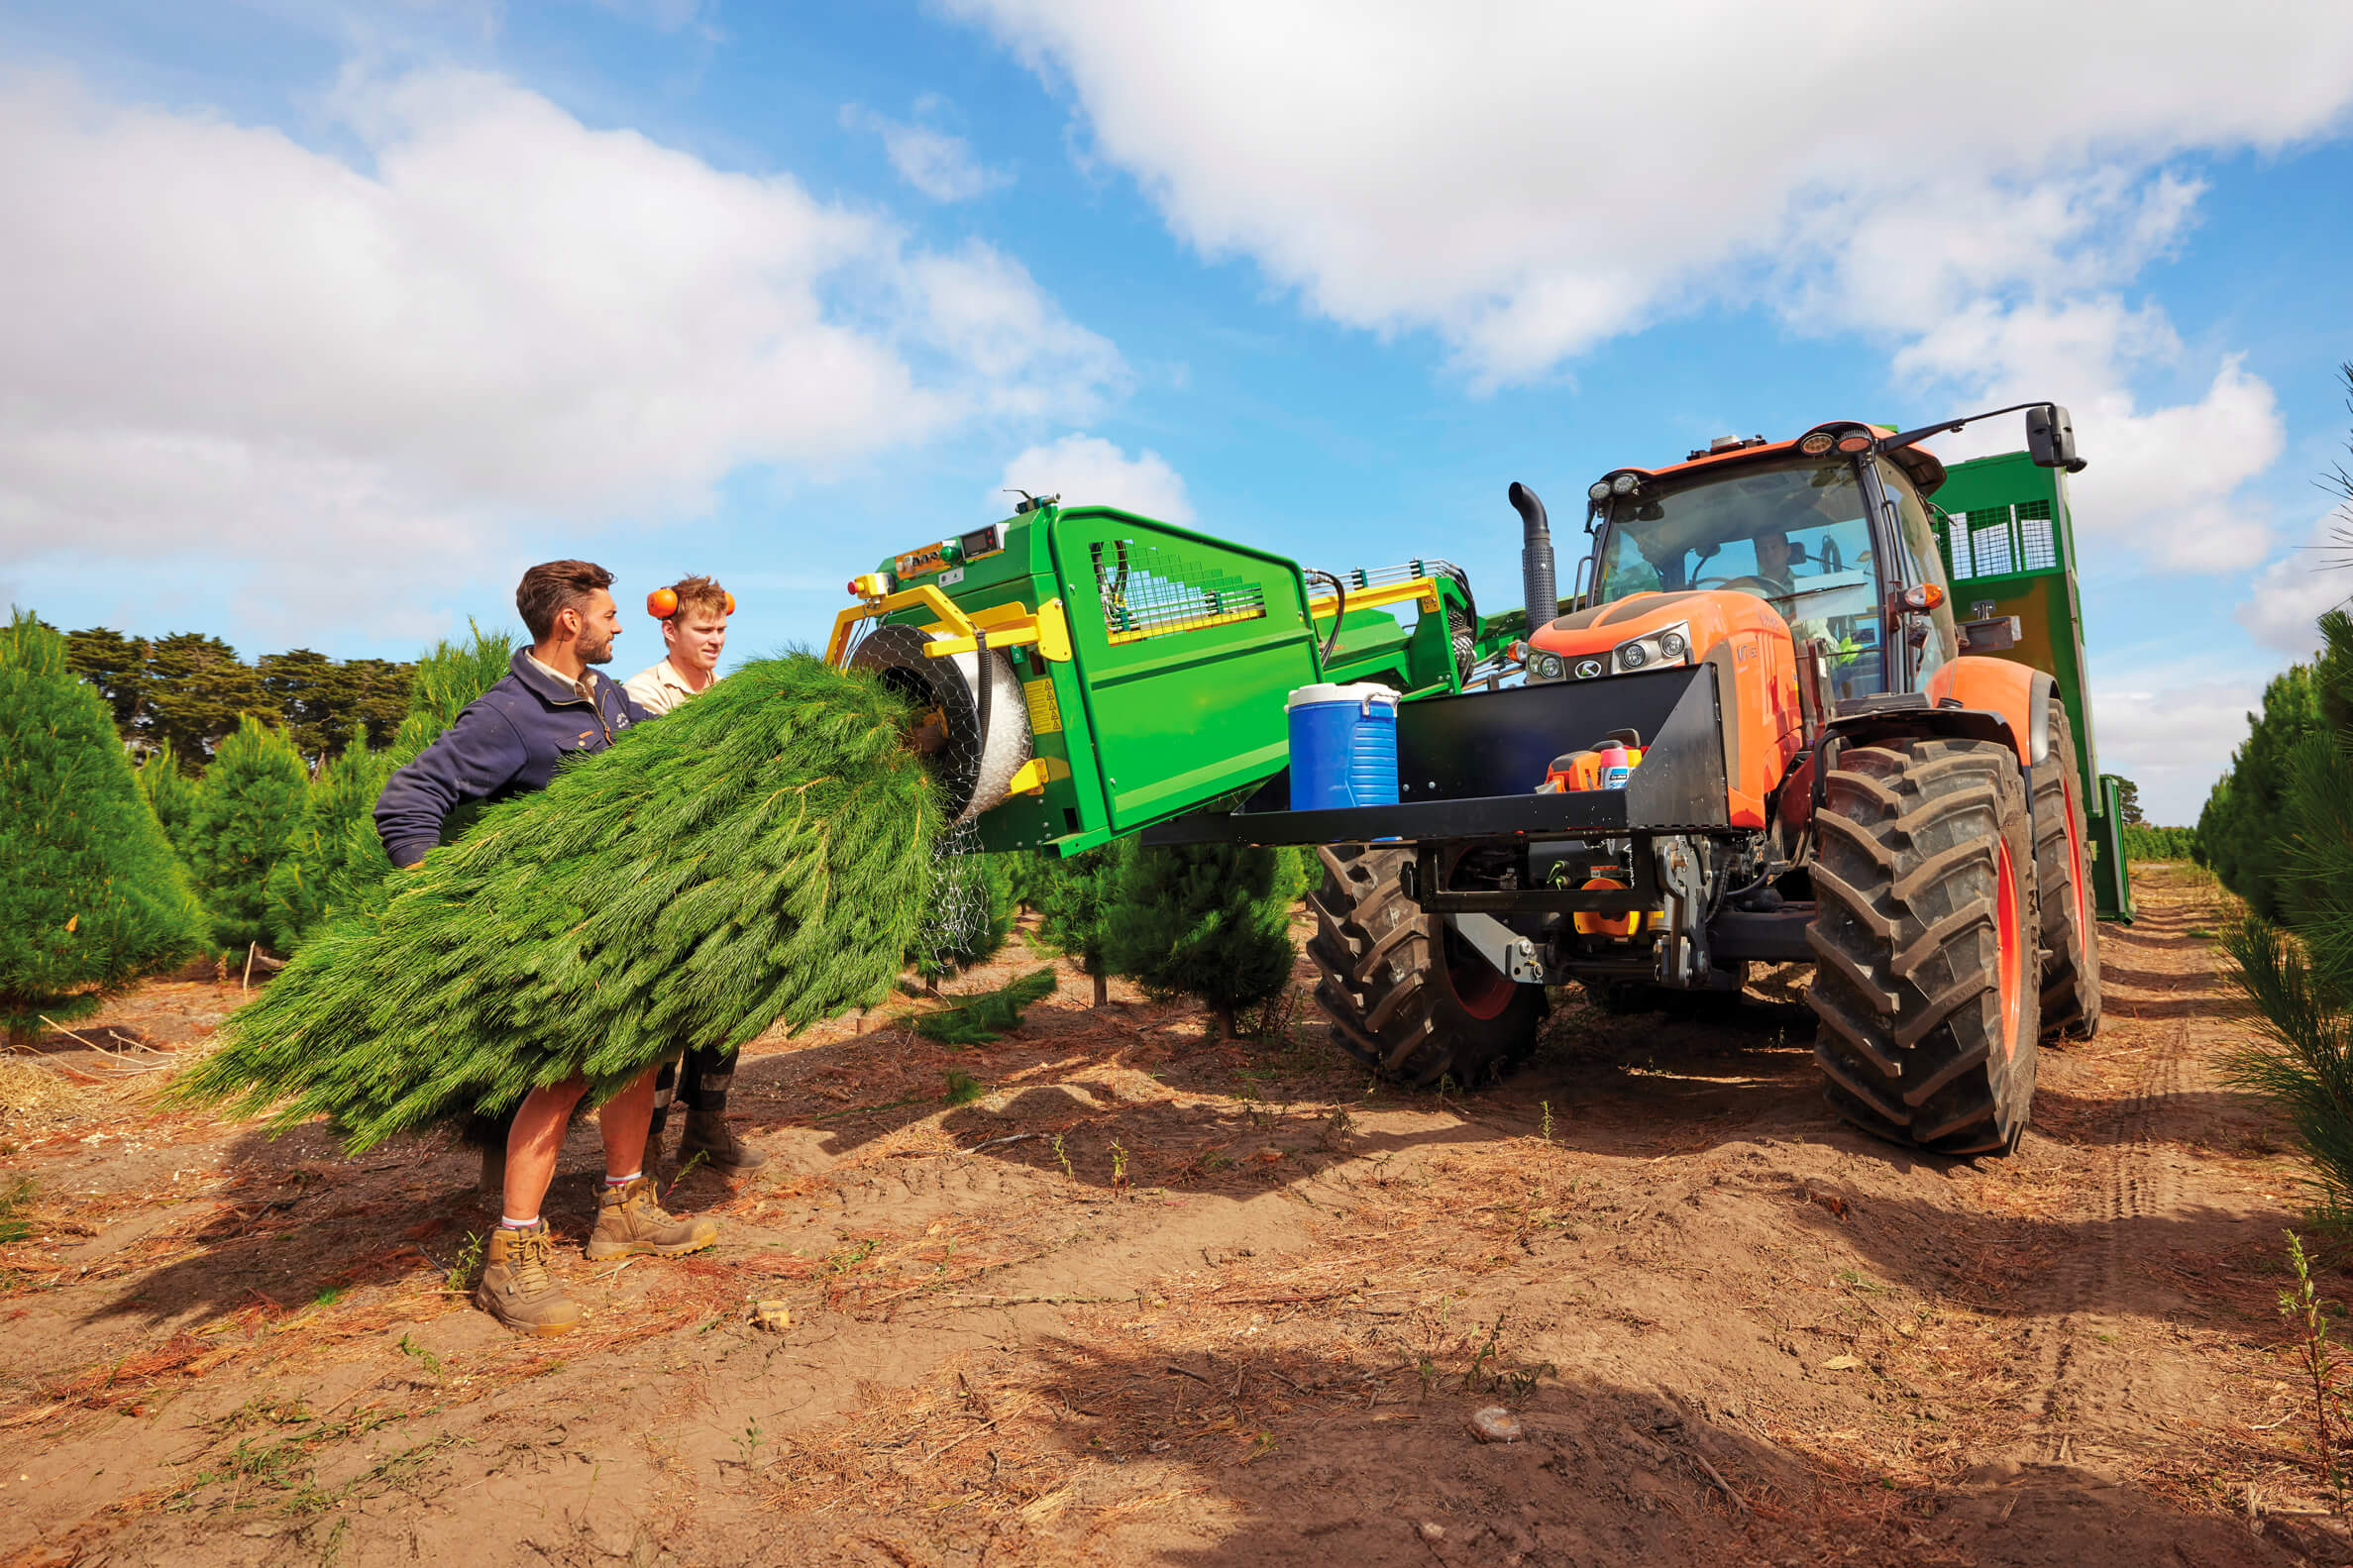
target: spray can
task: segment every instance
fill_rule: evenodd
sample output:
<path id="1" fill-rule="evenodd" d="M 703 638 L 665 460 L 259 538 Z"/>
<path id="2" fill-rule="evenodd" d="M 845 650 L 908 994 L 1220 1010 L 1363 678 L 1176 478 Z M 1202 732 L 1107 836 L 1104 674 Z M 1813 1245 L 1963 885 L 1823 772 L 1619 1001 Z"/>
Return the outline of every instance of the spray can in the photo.
<path id="1" fill-rule="evenodd" d="M 1600 788 L 1624 788 L 1628 784 L 1631 769 L 1628 753 L 1622 744 L 1612 741 L 1600 748 L 1597 754 L 1597 768 Z"/>

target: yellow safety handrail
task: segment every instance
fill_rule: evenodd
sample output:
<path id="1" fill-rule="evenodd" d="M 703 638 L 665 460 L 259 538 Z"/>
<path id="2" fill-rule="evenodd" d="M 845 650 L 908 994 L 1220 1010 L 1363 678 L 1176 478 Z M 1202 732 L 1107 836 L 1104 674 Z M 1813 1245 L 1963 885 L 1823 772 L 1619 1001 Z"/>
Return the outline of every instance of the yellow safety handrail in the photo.
<path id="1" fill-rule="evenodd" d="M 986 632 L 992 649 L 1032 644 L 1050 661 L 1069 662 L 1071 649 L 1067 619 L 1060 598 L 1049 599 L 1033 612 L 1015 601 L 968 613 L 933 584 L 925 583 L 884 594 L 869 594 L 837 615 L 827 647 L 826 661 L 837 668 L 843 666 L 852 629 L 860 622 L 918 605 L 937 618 L 923 630 L 938 634 L 923 650 L 927 657 L 942 658 L 975 651 L 979 632 Z"/>

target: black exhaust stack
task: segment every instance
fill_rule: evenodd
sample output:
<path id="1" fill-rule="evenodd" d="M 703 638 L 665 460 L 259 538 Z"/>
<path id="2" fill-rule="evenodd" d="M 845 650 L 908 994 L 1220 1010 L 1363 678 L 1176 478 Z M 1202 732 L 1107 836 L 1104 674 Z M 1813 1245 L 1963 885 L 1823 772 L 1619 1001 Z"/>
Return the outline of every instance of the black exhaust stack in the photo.
<path id="1" fill-rule="evenodd" d="M 1529 630 L 1532 634 L 1557 617 L 1556 565 L 1546 508 L 1534 491 L 1514 480 L 1507 491 L 1510 503 L 1524 521 L 1524 546 L 1522 554 L 1524 600 Z"/>

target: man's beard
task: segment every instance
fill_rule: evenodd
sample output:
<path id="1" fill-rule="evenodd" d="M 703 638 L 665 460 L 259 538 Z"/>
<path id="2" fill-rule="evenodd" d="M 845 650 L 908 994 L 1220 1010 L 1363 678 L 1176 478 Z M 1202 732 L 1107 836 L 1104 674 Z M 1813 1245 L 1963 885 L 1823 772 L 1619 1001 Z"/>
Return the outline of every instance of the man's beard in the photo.
<path id="1" fill-rule="evenodd" d="M 585 641 L 576 644 L 576 651 L 584 664 L 592 666 L 610 663 L 613 657 L 613 638 L 609 635 L 600 642 L 592 644 Z"/>

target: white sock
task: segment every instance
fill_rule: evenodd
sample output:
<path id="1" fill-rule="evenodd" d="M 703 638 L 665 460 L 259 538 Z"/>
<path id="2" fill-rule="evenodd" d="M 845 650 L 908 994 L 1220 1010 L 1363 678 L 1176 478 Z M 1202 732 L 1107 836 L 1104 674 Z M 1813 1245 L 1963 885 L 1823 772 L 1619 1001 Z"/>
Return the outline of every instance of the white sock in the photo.
<path id="1" fill-rule="evenodd" d="M 608 1187 L 618 1187 L 642 1178 L 642 1170 L 620 1177 L 607 1176 L 604 1183 Z"/>
<path id="2" fill-rule="evenodd" d="M 511 1229 L 523 1229 L 532 1228 L 538 1225 L 540 1221 L 537 1217 L 526 1219 L 519 1219 L 502 1214 L 501 1221 L 501 1227 Z"/>

